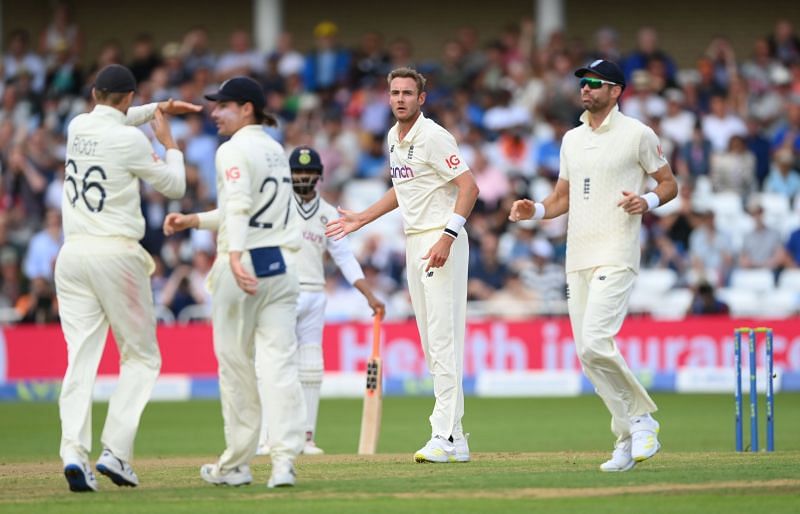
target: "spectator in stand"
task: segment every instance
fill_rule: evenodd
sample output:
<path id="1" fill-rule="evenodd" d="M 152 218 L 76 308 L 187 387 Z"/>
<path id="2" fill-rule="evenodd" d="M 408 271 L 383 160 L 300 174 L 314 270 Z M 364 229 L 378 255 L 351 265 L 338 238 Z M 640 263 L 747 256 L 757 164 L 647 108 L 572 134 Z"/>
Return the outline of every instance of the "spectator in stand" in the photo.
<path id="1" fill-rule="evenodd" d="M 26 30 L 20 29 L 15 29 L 9 36 L 7 51 L 4 56 L 3 61 L 4 81 L 12 81 L 20 76 L 24 72 L 32 76 L 32 88 L 35 93 L 41 93 L 44 91 L 46 72 L 46 67 L 44 61 L 34 52 L 30 48 L 30 35 Z"/>
<path id="2" fill-rule="evenodd" d="M 785 246 L 786 256 L 785 267 L 796 268 L 800 267 L 800 228 L 792 232 Z"/>
<path id="3" fill-rule="evenodd" d="M 770 55 L 783 63 L 788 64 L 800 60 L 800 39 L 795 32 L 792 23 L 787 19 L 782 19 L 777 21 L 773 34 L 769 38 Z"/>
<path id="4" fill-rule="evenodd" d="M 735 53 L 729 40 L 723 36 L 715 36 L 710 43 L 704 54 L 711 60 L 714 70 L 714 75 L 716 82 L 726 89 L 730 86 L 732 79 L 738 75 L 738 68 Z"/>
<path id="5" fill-rule="evenodd" d="M 765 94 L 771 88 L 771 80 L 770 76 L 772 69 L 778 65 L 777 61 L 771 57 L 770 52 L 769 43 L 766 38 L 758 38 L 754 43 L 751 57 L 741 65 L 741 75 L 747 83 L 747 88 L 751 95 L 757 98 Z"/>
<path id="6" fill-rule="evenodd" d="M 530 263 L 512 267 L 512 269 L 518 268 L 521 279 L 525 286 L 536 293 L 539 301 L 547 305 L 553 302 L 565 300 L 566 284 L 564 267 L 554 261 L 554 250 L 552 244 L 544 238 L 536 238 L 530 245 L 532 257 Z"/>
<path id="7" fill-rule="evenodd" d="M 726 283 L 734 262 L 734 248 L 729 236 L 725 233 L 718 230 L 715 224 L 713 210 L 702 208 L 697 211 L 698 225 L 692 232 L 689 239 L 689 253 L 691 261 L 691 267 L 697 276 L 705 276 L 712 272 L 718 275 L 720 281 L 718 285 Z"/>
<path id="8" fill-rule="evenodd" d="M 294 48 L 292 34 L 288 32 L 282 32 L 279 36 L 275 51 L 273 55 L 277 60 L 277 72 L 284 78 L 294 75 L 302 75 L 305 68 L 305 58 L 302 53 Z"/>
<path id="9" fill-rule="evenodd" d="M 723 85 L 719 83 L 715 74 L 714 64 L 710 58 L 703 56 L 698 59 L 696 65 L 696 71 L 698 75 L 698 82 L 692 86 L 696 92 L 696 109 L 703 114 L 708 114 L 711 110 L 711 104 L 713 96 L 719 96 L 726 97 L 727 91 Z"/>
<path id="10" fill-rule="evenodd" d="M 203 27 L 195 27 L 186 33 L 181 44 L 180 53 L 187 76 L 193 76 L 198 69 L 214 70 L 216 63 L 216 57 L 209 48 L 208 31 Z"/>
<path id="11" fill-rule="evenodd" d="M 142 33 L 135 38 L 132 49 L 132 57 L 128 67 L 134 75 L 138 84 L 149 79 L 154 69 L 162 65 L 162 60 L 156 49 L 152 35 L 148 33 Z"/>
<path id="12" fill-rule="evenodd" d="M 261 72 L 263 68 L 263 57 L 257 51 L 252 48 L 250 34 L 245 30 L 241 29 L 237 29 L 230 34 L 229 43 L 229 50 L 221 55 L 217 61 L 215 71 L 217 80 L 221 82 L 233 77 L 242 75 L 247 76 Z"/>
<path id="13" fill-rule="evenodd" d="M 523 281 L 518 271 L 511 270 L 505 275 L 503 285 L 492 292 L 486 300 L 485 308 L 488 315 L 499 319 L 514 321 L 527 321 L 540 313 L 541 301 L 536 292 L 527 286 Z"/>
<path id="14" fill-rule="evenodd" d="M 800 97 L 791 100 L 786 107 L 786 119 L 780 125 L 773 138 L 773 148 L 784 147 L 791 149 L 795 153 L 795 157 L 800 156 Z"/>
<path id="15" fill-rule="evenodd" d="M 696 315 L 726 315 L 730 312 L 728 306 L 717 298 L 714 291 L 714 287 L 706 281 L 701 281 L 696 287 L 695 294 L 687 314 Z"/>
<path id="16" fill-rule="evenodd" d="M 331 21 L 322 21 L 316 25 L 313 32 L 315 44 L 314 50 L 306 55 L 306 59 L 303 80 L 306 89 L 310 91 L 317 91 L 339 87 L 346 86 L 349 78 L 351 56 L 349 51 L 339 45 L 337 41 L 338 27 Z"/>
<path id="17" fill-rule="evenodd" d="M 384 178 L 388 164 L 388 160 L 385 154 L 383 135 L 374 134 L 369 136 L 366 146 L 361 153 L 357 165 L 355 178 L 365 179 L 374 178 Z"/>
<path id="18" fill-rule="evenodd" d="M 363 83 L 362 81 L 367 78 L 380 79 L 389 71 L 388 65 L 389 61 L 389 57 L 384 47 L 383 37 L 379 32 L 373 31 L 368 31 L 361 36 L 358 47 L 355 51 L 352 59 L 350 84 L 357 86 Z"/>
<path id="19" fill-rule="evenodd" d="M 600 59 L 618 62 L 622 62 L 622 54 L 619 45 L 619 35 L 617 31 L 611 27 L 602 27 L 595 32 L 594 41 L 594 49 L 590 52 L 588 56 L 590 60 L 595 60 Z"/>
<path id="20" fill-rule="evenodd" d="M 503 287 L 508 273 L 508 267 L 498 259 L 498 241 L 496 235 L 487 232 L 482 239 L 478 251 L 470 254 L 468 289 L 468 298 L 475 300 L 488 300 L 495 292 Z"/>
<path id="21" fill-rule="evenodd" d="M 659 48 L 657 31 L 652 27 L 646 26 L 639 29 L 637 36 L 637 48 L 624 60 L 623 69 L 627 81 L 631 81 L 634 71 L 647 68 L 648 62 L 654 58 L 659 58 L 665 64 L 668 78 L 674 79 L 676 71 L 676 67 L 673 60 L 666 52 Z"/>
<path id="22" fill-rule="evenodd" d="M 40 34 L 39 39 L 39 54 L 45 58 L 47 66 L 51 67 L 58 54 L 65 53 L 69 62 L 78 62 L 83 46 L 83 35 L 78 25 L 72 22 L 69 7 L 66 2 L 60 1 L 54 6 L 52 20 Z"/>
<path id="23" fill-rule="evenodd" d="M 482 210 L 494 211 L 499 207 L 500 201 L 510 193 L 510 183 L 507 176 L 501 171 L 487 160 L 483 152 L 479 149 L 475 149 L 473 157 L 469 163 L 479 189 L 478 203 L 475 209 Z"/>
<path id="24" fill-rule="evenodd" d="M 710 141 L 705 137 L 700 123 L 697 123 L 692 132 L 691 139 L 680 148 L 676 165 L 677 174 L 684 179 L 689 179 L 693 182 L 697 177 L 708 175 L 711 165 L 712 146 Z"/>
<path id="25" fill-rule="evenodd" d="M 727 151 L 713 154 L 711 160 L 710 177 L 714 192 L 734 192 L 745 198 L 757 190 L 756 169 L 755 156 L 748 150 L 743 136 L 735 135 L 729 139 Z"/>
<path id="26" fill-rule="evenodd" d="M 730 112 L 725 96 L 720 94 L 711 95 L 710 106 L 710 112 L 703 117 L 702 124 L 703 135 L 712 143 L 712 149 L 716 152 L 724 152 L 728 147 L 731 136 L 738 135 L 743 137 L 747 135 L 747 128 L 743 120 L 738 116 Z"/>
<path id="27" fill-rule="evenodd" d="M 667 103 L 660 95 L 653 93 L 652 82 L 652 75 L 646 70 L 637 70 L 633 72 L 632 85 L 632 93 L 626 96 L 622 104 L 622 112 L 628 116 L 635 118 L 646 123 L 648 119 L 654 117 L 661 118 L 667 113 Z"/>
<path id="28" fill-rule="evenodd" d="M 30 281 L 30 291 L 19 298 L 15 306 L 21 323 L 54 323 L 59 321 L 58 304 L 54 287 L 52 281 L 38 276 Z"/>
<path id="29" fill-rule="evenodd" d="M 800 191 L 800 174 L 797 170 L 793 168 L 795 161 L 793 154 L 788 148 L 780 148 L 775 153 L 773 159 L 773 166 L 764 184 L 764 191 L 770 193 L 777 193 L 785 196 L 790 200 L 794 199 Z"/>
<path id="30" fill-rule="evenodd" d="M 760 204 L 753 202 L 749 211 L 755 222 L 755 227 L 753 231 L 745 235 L 739 257 L 739 268 L 768 268 L 777 275 L 782 268 L 786 258 L 781 236 L 777 230 L 767 227 L 764 222 L 764 210 Z"/>
<path id="31" fill-rule="evenodd" d="M 770 142 L 764 137 L 761 123 L 758 118 L 751 116 L 747 118 L 747 135 L 745 138 L 745 142 L 749 151 L 754 155 L 756 162 L 756 177 L 759 189 L 763 186 L 766 178 L 770 170 Z"/>
<path id="32" fill-rule="evenodd" d="M 684 108 L 685 94 L 679 89 L 674 88 L 665 90 L 666 106 L 666 111 L 661 120 L 661 129 L 665 136 L 671 139 L 679 148 L 691 141 L 693 130 L 696 124 L 696 118 L 695 114 Z"/>
<path id="33" fill-rule="evenodd" d="M 40 231 L 31 239 L 23 267 L 23 271 L 28 279 L 43 278 L 52 282 L 55 260 L 63 243 L 63 237 L 60 212 L 51 209 L 45 213 L 45 228 Z"/>

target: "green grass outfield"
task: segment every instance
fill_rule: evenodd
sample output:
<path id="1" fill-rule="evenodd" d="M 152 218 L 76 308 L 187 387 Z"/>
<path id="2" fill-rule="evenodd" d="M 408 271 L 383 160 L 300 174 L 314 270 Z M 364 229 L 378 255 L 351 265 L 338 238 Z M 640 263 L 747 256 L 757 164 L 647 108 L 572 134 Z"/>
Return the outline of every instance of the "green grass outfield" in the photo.
<path id="1" fill-rule="evenodd" d="M 119 488 L 100 475 L 100 493 L 81 494 L 69 493 L 58 456 L 59 432 L 57 404 L 0 403 L 0 513 L 149 513 L 362 512 L 398 513 L 413 512 L 633 512 L 650 514 L 664 512 L 757 512 L 800 512 L 800 394 L 779 394 L 776 398 L 776 453 L 736 454 L 733 449 L 733 396 L 661 394 L 655 397 L 660 409 L 662 452 L 628 473 L 610 474 L 598 472 L 598 465 L 609 456 L 612 446 L 608 415 L 597 397 L 502 399 L 467 398 L 465 426 L 470 434 L 473 462 L 467 464 L 423 465 L 413 463 L 412 454 L 429 436 L 428 418 L 432 398 L 390 398 L 385 401 L 379 456 L 355 457 L 362 402 L 355 400 L 323 400 L 321 407 L 318 443 L 328 454 L 298 459 L 298 487 L 268 491 L 269 458 L 257 457 L 253 467 L 255 483 L 239 488 L 213 487 L 199 479 L 199 465 L 213 461 L 223 446 L 221 413 L 217 401 L 150 403 L 142 420 L 134 465 L 142 484 L 137 488 Z M 94 411 L 94 459 L 99 453 L 99 435 L 107 404 L 96 404 Z"/>

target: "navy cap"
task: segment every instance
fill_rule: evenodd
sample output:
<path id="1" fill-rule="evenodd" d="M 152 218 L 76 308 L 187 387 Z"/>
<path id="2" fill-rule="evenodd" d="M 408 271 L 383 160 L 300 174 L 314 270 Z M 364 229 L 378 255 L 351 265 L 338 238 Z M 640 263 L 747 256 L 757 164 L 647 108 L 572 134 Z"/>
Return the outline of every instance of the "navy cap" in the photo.
<path id="1" fill-rule="evenodd" d="M 265 95 L 261 86 L 257 81 L 249 77 L 241 76 L 236 76 L 222 83 L 217 93 L 205 95 L 205 98 L 212 101 L 225 101 L 248 102 L 252 103 L 256 112 L 262 112 L 265 107 L 266 103 Z"/>
<path id="2" fill-rule="evenodd" d="M 588 73 L 592 73 L 602 78 L 620 85 L 624 89 L 626 84 L 624 74 L 618 65 L 614 62 L 600 59 L 594 61 L 590 64 L 575 71 L 575 76 L 582 77 Z"/>
<path id="3" fill-rule="evenodd" d="M 321 172 L 323 168 L 319 154 L 313 148 L 302 146 L 294 149 L 291 154 L 289 160 L 289 166 L 292 171 L 316 171 Z"/>
<path id="4" fill-rule="evenodd" d="M 127 67 L 116 64 L 112 64 L 105 67 L 97 74 L 94 85 L 95 89 L 106 92 L 128 92 L 135 91 L 136 87 L 136 81 L 134 75 Z"/>

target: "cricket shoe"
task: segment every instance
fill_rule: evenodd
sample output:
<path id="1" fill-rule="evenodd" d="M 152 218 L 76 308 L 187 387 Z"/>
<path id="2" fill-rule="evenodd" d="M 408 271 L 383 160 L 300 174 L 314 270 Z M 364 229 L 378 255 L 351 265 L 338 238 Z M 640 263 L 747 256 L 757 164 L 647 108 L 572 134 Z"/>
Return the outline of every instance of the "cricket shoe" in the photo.
<path id="1" fill-rule="evenodd" d="M 113 483 L 119 486 L 125 486 L 136 487 L 139 483 L 138 478 L 130 465 L 125 461 L 116 457 L 109 449 L 104 449 L 96 464 L 97 471 L 111 479 Z"/>
<path id="2" fill-rule="evenodd" d="M 468 443 L 469 434 L 464 434 L 454 438 L 453 444 L 455 449 L 455 462 L 470 462 L 470 452 L 469 448 Z"/>
<path id="3" fill-rule="evenodd" d="M 604 472 L 623 472 L 631 470 L 635 466 L 636 462 L 632 457 L 631 451 L 632 447 L 632 439 L 629 437 L 620 442 L 617 442 L 613 451 L 611 459 L 600 465 L 600 470 Z"/>
<path id="4" fill-rule="evenodd" d="M 320 455 L 324 454 L 324 450 L 316 446 L 315 442 L 312 440 L 306 442 L 303 449 L 301 453 L 305 455 Z"/>
<path id="5" fill-rule="evenodd" d="M 660 450 L 660 444 L 657 437 L 660 427 L 659 423 L 648 414 L 642 416 L 638 416 L 631 419 L 631 430 L 632 446 L 631 451 L 632 459 L 637 462 L 641 462 L 654 456 Z"/>
<path id="6" fill-rule="evenodd" d="M 267 443 L 265 443 L 258 446 L 256 452 L 256 456 L 270 455 L 271 449 L 270 445 Z"/>
<path id="7" fill-rule="evenodd" d="M 201 478 L 207 482 L 217 485 L 225 485 L 236 486 L 247 485 L 252 482 L 252 475 L 249 466 L 245 465 L 239 466 L 225 473 L 221 473 L 218 464 L 204 464 L 200 470 Z"/>
<path id="8" fill-rule="evenodd" d="M 286 487 L 291 487 L 295 485 L 296 481 L 296 475 L 293 463 L 288 460 L 279 460 L 273 462 L 271 475 L 266 486 L 269 488 Z"/>
<path id="9" fill-rule="evenodd" d="M 414 460 L 419 463 L 447 463 L 456 461 L 456 450 L 454 444 L 447 439 L 437 436 L 430 439 L 426 445 L 414 454 Z"/>
<path id="10" fill-rule="evenodd" d="M 78 460 L 65 462 L 64 468 L 64 474 L 69 486 L 70 490 L 74 492 L 87 492 L 98 491 L 98 484 L 94 474 L 88 465 Z"/>

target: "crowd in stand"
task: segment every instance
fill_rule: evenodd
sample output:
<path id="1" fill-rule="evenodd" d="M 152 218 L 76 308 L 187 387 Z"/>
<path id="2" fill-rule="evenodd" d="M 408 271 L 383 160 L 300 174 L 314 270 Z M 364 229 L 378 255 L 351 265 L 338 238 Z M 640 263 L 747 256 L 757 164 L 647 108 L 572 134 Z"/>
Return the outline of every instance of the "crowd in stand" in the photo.
<path id="1" fill-rule="evenodd" d="M 511 225 L 506 219 L 512 201 L 523 196 L 541 199 L 558 179 L 560 139 L 576 123 L 581 112 L 575 69 L 598 57 L 620 62 L 628 80 L 620 109 L 654 128 L 682 187 L 678 200 L 644 216 L 642 267 L 675 269 L 681 285 L 702 290 L 725 286 L 735 268 L 769 268 L 776 273 L 800 265 L 800 40 L 789 21 L 777 20 L 773 32 L 754 41 L 750 55 L 736 55 L 725 37 L 714 37 L 705 48 L 698 48 L 696 62 L 679 68 L 652 28 L 640 28 L 634 48 L 623 48 L 613 27 L 599 30 L 592 41 L 580 41 L 555 32 L 546 44 L 537 46 L 532 19 L 510 25 L 499 34 L 486 34 L 471 26 L 461 27 L 447 40 L 438 59 L 417 59 L 410 39 L 385 40 L 378 32 L 365 32 L 353 49 L 338 43 L 336 24 L 324 21 L 314 27 L 314 48 L 294 48 L 291 33 L 282 34 L 275 50 L 267 55 L 254 51 L 248 31 L 233 31 L 226 50 L 217 54 L 209 48 L 207 29 L 195 28 L 159 48 L 148 33 L 130 42 L 107 42 L 96 56 L 84 56 L 82 29 L 73 23 L 66 8 L 60 5 L 39 38 L 21 29 L 8 34 L 0 72 L 0 310 L 5 321 L 46 322 L 57 320 L 52 267 L 63 238 L 60 225 L 66 128 L 73 116 L 92 108 L 90 92 L 95 71 L 112 62 L 130 66 L 138 81 L 137 104 L 174 98 L 204 104 L 203 95 L 231 76 L 246 74 L 260 80 L 280 124 L 270 132 L 289 150 L 304 143 L 320 151 L 325 169 L 322 190 L 330 202 L 358 210 L 369 204 L 389 187 L 385 135 L 392 122 L 385 77 L 393 67 L 414 66 L 429 78 L 424 111 L 454 134 L 480 186 L 480 199 L 467 227 L 471 244 L 469 296 L 485 314 L 519 318 L 558 310 L 564 299 L 565 218 Z M 216 203 L 214 153 L 220 141 L 206 112 L 172 120 L 173 131 L 187 162 L 187 196 L 172 202 L 143 186 L 142 207 L 148 227 L 142 243 L 158 262 L 151 284 L 163 320 L 205 318 L 209 300 L 203 281 L 215 254 L 214 235 L 193 230 L 184 237 L 164 238 L 160 226 L 166 212 L 207 210 Z M 373 288 L 387 303 L 387 316 L 400 319 L 411 314 L 405 286 L 400 216 L 388 216 L 350 240 Z M 350 290 L 330 266 L 328 320 L 368 317 L 370 311 L 358 293 Z M 697 313 L 724 309 L 724 303 L 696 301 Z"/>

